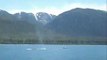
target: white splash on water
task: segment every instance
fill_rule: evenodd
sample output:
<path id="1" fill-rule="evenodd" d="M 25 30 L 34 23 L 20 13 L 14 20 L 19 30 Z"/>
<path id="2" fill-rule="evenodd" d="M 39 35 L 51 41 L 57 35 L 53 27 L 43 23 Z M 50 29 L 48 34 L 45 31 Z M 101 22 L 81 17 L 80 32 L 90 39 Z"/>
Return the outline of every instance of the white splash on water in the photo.
<path id="1" fill-rule="evenodd" d="M 44 48 L 39 48 L 39 50 L 47 50 L 47 48 L 46 48 L 42 47 Z"/>
<path id="2" fill-rule="evenodd" d="M 32 48 L 28 48 L 25 50 L 30 51 L 32 50 Z"/>

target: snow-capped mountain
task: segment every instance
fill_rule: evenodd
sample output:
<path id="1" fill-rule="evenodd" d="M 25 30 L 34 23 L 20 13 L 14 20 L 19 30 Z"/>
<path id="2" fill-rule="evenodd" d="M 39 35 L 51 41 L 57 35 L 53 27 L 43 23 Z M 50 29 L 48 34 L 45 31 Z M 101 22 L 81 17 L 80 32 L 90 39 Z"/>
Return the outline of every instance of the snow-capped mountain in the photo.
<path id="1" fill-rule="evenodd" d="M 18 20 L 25 21 L 27 21 L 33 23 L 37 22 L 43 25 L 47 24 L 48 23 L 53 20 L 56 16 L 54 15 L 43 12 L 39 12 L 35 14 L 31 13 L 19 12 L 21 13 L 17 13 L 13 15 L 16 16 Z"/>
<path id="2" fill-rule="evenodd" d="M 38 22 L 43 24 L 44 25 L 48 23 L 53 20 L 56 16 L 54 15 L 43 12 L 37 12 L 39 13 L 35 14 L 35 17 Z"/>

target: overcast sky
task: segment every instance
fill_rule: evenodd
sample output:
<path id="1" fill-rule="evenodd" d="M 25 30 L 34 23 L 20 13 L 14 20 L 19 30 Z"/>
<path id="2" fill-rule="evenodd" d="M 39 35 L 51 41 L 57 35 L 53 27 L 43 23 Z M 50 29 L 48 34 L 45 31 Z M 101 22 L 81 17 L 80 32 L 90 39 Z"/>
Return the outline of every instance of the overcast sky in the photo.
<path id="1" fill-rule="evenodd" d="M 107 2 L 106 0 L 0 0 L 0 9 L 8 11 L 8 12 L 13 14 L 14 13 L 23 11 L 28 12 L 36 13 L 37 12 L 45 12 L 57 15 L 65 11 L 79 7 L 82 8 L 89 8 L 102 10 L 106 10 L 107 6 L 106 4 Z"/>

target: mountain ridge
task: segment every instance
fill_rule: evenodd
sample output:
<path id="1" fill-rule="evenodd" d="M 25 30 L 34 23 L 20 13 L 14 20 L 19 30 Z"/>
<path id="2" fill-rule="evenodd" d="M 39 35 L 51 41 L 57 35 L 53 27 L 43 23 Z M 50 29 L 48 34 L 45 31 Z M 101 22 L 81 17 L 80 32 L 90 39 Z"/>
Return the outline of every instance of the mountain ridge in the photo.
<path id="1" fill-rule="evenodd" d="M 20 12 L 22 13 L 11 14 L 5 11 L 0 11 L 0 43 L 36 43 L 57 44 L 55 43 L 62 44 L 106 44 L 107 40 L 107 12 L 103 11 L 96 10 L 92 9 L 87 9 L 77 8 L 72 10 L 66 11 L 62 13 L 57 16 L 43 12 L 38 12 L 37 15 L 32 13 Z M 45 22 L 46 20 L 46 24 Z M 90 42 L 92 43 L 89 43 Z"/>
<path id="2" fill-rule="evenodd" d="M 107 38 L 107 31 L 106 33 L 107 27 L 107 19 L 106 15 L 107 17 L 107 12 L 102 11 L 98 10 L 90 9 L 84 9 L 78 8 L 76 9 L 75 9 L 64 12 L 63 13 L 58 15 L 53 21 L 54 22 L 49 23 L 48 25 L 47 23 L 48 28 L 49 28 L 59 33 L 59 32 L 61 33 L 65 33 L 63 34 L 74 36 L 74 35 L 76 36 L 80 35 L 78 36 L 83 36 L 81 35 L 85 36 L 87 35 L 87 36 L 91 35 L 94 36 L 98 36 L 96 35 L 101 36 L 106 36 Z"/>

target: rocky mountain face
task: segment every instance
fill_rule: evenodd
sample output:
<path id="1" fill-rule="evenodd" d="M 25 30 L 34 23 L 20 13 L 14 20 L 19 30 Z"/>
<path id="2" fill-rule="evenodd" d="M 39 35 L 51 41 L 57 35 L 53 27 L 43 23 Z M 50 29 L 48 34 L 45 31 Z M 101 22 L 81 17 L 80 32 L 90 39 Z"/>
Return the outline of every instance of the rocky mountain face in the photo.
<path id="1" fill-rule="evenodd" d="M 37 12 L 39 13 L 35 14 L 36 21 L 37 21 L 42 24 L 44 25 L 52 21 L 52 19 L 53 21 L 56 16 L 54 15 L 43 12 Z"/>
<path id="2" fill-rule="evenodd" d="M 18 20 L 23 21 L 27 21 L 31 23 L 33 23 L 37 22 L 43 25 L 47 24 L 48 23 L 53 20 L 56 16 L 54 15 L 43 12 L 39 12 L 35 14 L 31 13 L 21 12 L 22 13 L 18 13 L 14 14 L 15 18 L 16 16 Z"/>

